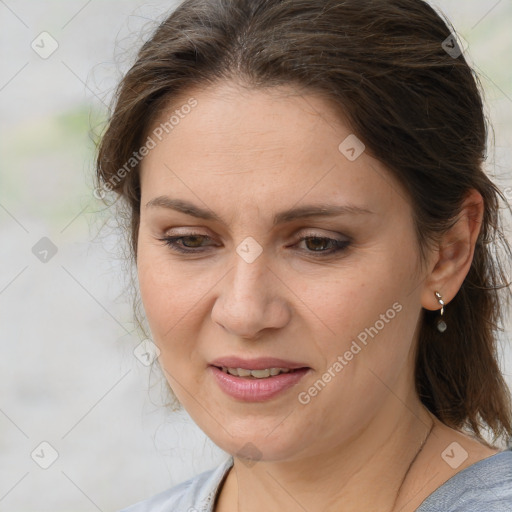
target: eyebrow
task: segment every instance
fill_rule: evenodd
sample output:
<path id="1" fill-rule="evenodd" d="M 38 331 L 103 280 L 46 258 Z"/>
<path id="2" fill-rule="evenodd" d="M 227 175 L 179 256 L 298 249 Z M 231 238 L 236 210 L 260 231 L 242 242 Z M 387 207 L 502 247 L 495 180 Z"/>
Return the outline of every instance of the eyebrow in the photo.
<path id="1" fill-rule="evenodd" d="M 312 204 L 290 209 L 278 213 L 274 218 L 273 226 L 299 219 L 314 217 L 333 217 L 343 215 L 368 214 L 374 214 L 374 212 L 365 208 L 350 204 L 344 205 L 334 205 L 328 204 L 316 205 Z M 209 209 L 201 208 L 186 200 L 171 198 L 167 196 L 158 196 L 147 203 L 145 208 L 162 208 L 174 210 L 194 217 L 226 224 L 223 219 Z"/>

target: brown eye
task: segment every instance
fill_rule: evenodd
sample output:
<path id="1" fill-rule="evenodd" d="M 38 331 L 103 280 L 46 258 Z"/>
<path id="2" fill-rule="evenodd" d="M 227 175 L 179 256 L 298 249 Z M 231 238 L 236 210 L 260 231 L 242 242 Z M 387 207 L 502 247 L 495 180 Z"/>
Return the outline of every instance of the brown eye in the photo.
<path id="1" fill-rule="evenodd" d="M 327 237 L 311 236 L 300 238 L 300 242 L 304 242 L 307 252 L 312 253 L 318 253 L 318 256 L 326 256 L 346 249 L 351 243 L 347 240 L 340 240 Z"/>
<path id="2" fill-rule="evenodd" d="M 202 239 L 207 238 L 203 235 L 194 235 L 190 236 L 187 236 L 181 237 L 182 242 L 185 247 L 189 247 L 194 248 L 200 247 L 200 246 Z M 186 240 L 192 240 L 192 243 L 185 243 Z"/>
<path id="3" fill-rule="evenodd" d="M 329 242 L 334 240 L 326 238 L 314 237 L 309 237 L 304 239 L 309 250 L 316 251 L 328 248 Z"/>
<path id="4" fill-rule="evenodd" d="M 174 251 L 189 254 L 203 252 L 203 247 L 202 243 L 206 240 L 210 240 L 210 237 L 202 234 L 190 234 L 188 235 L 163 237 L 163 238 L 158 239 Z"/>

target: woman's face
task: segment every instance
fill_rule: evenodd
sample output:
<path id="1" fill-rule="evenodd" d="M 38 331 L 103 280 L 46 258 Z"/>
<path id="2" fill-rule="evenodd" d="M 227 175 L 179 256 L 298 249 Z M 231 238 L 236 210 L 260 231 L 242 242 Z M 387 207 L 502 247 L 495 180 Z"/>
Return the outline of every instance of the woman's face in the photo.
<path id="1" fill-rule="evenodd" d="M 141 218 L 138 242 L 138 272 L 142 298 L 154 341 L 160 350 L 159 361 L 175 394 L 199 427 L 224 451 L 264 460 L 291 460 L 297 457 L 325 453 L 356 435 L 375 419 L 394 415 L 413 395 L 414 337 L 421 309 L 422 279 L 411 208 L 403 189 L 382 164 L 369 156 L 347 126 L 338 119 L 327 102 L 317 95 L 294 95 L 294 89 L 244 90 L 226 83 L 182 97 L 160 120 L 149 135 L 154 140 L 141 168 Z M 225 373 L 223 366 L 244 369 L 238 376 Z M 267 376 L 271 368 L 295 370 Z"/>

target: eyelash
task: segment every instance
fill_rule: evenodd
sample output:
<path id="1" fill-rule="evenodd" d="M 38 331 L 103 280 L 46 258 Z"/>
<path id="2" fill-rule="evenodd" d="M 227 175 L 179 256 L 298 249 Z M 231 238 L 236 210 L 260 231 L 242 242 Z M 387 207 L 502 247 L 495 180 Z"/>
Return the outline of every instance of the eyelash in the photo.
<path id="1" fill-rule="evenodd" d="M 333 242 L 338 245 L 329 251 L 305 251 L 316 257 L 326 257 L 342 251 L 346 250 L 351 243 L 347 240 L 339 240 L 327 237 L 311 235 L 299 239 L 298 243 L 307 240 L 313 239 L 326 241 L 329 243 Z M 178 240 L 190 238 L 201 237 L 209 239 L 208 235 L 189 233 L 191 234 L 186 235 L 158 238 L 162 242 L 172 250 L 184 254 L 191 254 L 203 252 L 201 248 L 190 248 L 186 249 L 177 243 Z"/>

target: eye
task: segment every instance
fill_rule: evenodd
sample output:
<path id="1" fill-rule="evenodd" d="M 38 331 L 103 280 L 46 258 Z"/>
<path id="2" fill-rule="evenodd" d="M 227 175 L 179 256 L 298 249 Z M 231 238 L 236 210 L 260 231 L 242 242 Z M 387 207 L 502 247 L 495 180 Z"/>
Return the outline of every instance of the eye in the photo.
<path id="1" fill-rule="evenodd" d="M 321 236 L 316 234 L 300 238 L 297 245 L 304 242 L 307 249 L 299 249 L 302 251 L 311 254 L 315 257 L 329 256 L 333 254 L 347 249 L 350 244 L 349 240 L 342 240 Z M 212 239 L 206 235 L 194 233 L 184 235 L 163 237 L 158 239 L 165 245 L 169 247 L 174 251 L 186 254 L 191 254 L 204 252 L 204 248 L 203 241 Z"/>
<path id="2" fill-rule="evenodd" d="M 207 235 L 191 233 L 186 235 L 170 237 L 164 237 L 159 239 L 165 245 L 169 247 L 174 251 L 185 253 L 194 253 L 203 252 L 201 249 L 201 242 L 205 239 L 211 239 Z"/>
<path id="3" fill-rule="evenodd" d="M 307 252 L 312 253 L 316 257 L 327 256 L 345 250 L 351 243 L 347 240 L 342 240 L 316 235 L 311 235 L 300 238 L 299 243 L 304 242 L 307 248 Z"/>

